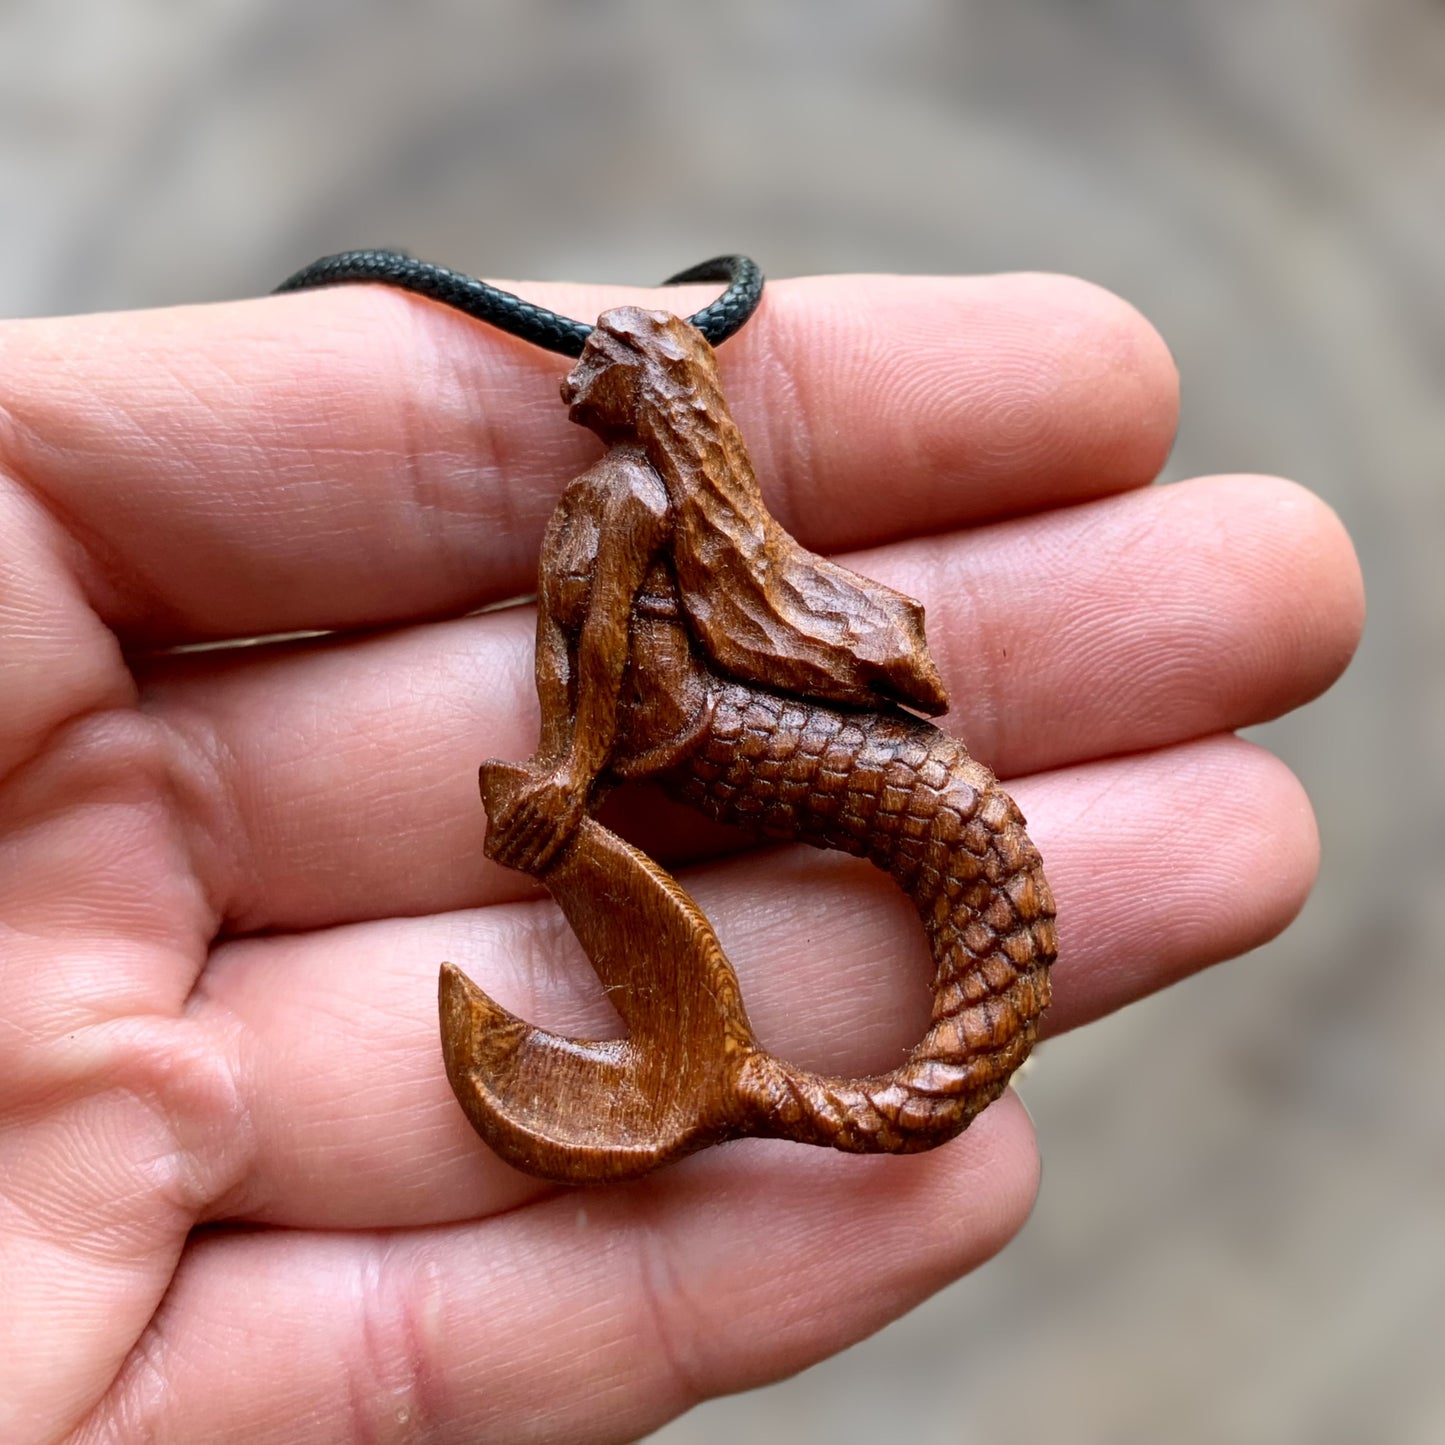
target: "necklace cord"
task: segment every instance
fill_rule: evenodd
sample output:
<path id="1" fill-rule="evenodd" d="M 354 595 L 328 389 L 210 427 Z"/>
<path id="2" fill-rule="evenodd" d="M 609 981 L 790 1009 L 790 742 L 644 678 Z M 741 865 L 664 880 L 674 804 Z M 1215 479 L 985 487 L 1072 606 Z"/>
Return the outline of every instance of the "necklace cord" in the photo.
<path id="1" fill-rule="evenodd" d="M 537 346 L 571 357 L 578 357 L 594 327 L 545 309 L 471 276 L 416 259 L 399 251 L 355 250 L 324 257 L 299 270 L 275 289 L 274 295 L 349 283 L 382 283 L 403 289 L 449 306 Z M 744 255 L 725 255 L 710 259 L 669 277 L 663 286 L 708 281 L 727 281 L 727 287 L 720 297 L 687 319 L 714 347 L 736 333 L 758 308 L 765 280 L 755 262 Z"/>

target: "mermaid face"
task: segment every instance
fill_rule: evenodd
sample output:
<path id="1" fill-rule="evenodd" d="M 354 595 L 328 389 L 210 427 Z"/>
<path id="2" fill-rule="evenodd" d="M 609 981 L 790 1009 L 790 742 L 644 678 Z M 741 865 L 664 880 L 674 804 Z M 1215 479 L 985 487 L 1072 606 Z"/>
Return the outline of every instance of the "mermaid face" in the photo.
<path id="1" fill-rule="evenodd" d="M 635 360 L 625 360 L 609 354 L 589 341 L 577 363 L 562 383 L 561 396 L 572 420 L 591 429 L 606 443 L 619 439 L 635 430 L 639 393 L 639 368 Z"/>

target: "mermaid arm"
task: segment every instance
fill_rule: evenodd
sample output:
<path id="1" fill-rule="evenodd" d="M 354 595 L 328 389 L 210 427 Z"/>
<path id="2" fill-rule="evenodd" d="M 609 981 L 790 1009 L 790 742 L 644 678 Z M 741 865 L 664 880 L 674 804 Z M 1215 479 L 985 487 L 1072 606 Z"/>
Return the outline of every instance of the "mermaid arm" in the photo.
<path id="1" fill-rule="evenodd" d="M 670 521 L 667 492 L 654 472 L 633 455 L 611 454 L 568 492 L 544 543 L 540 585 L 536 674 L 542 715 L 541 746 L 527 768 L 532 780 L 516 789 L 506 804 L 490 811 L 487 854 L 503 864 L 537 874 L 546 868 L 583 816 L 595 780 L 606 764 L 617 735 L 617 705 L 628 660 L 632 606 L 655 556 L 666 543 Z M 572 545 L 568 560 L 588 563 L 590 581 L 586 614 L 571 640 L 560 603 L 557 581 L 568 536 L 580 527 L 592 533 L 581 557 Z"/>
<path id="2" fill-rule="evenodd" d="M 616 738 L 618 700 L 629 654 L 632 605 L 667 534 L 669 514 L 666 490 L 651 469 L 630 457 L 606 460 L 610 473 L 593 493 L 602 499 L 595 513 L 597 541 L 588 608 L 568 667 L 573 680 L 571 707 L 555 720 L 556 770 L 573 787 L 586 791 L 606 764 Z M 539 625 L 538 688 L 541 697 L 545 665 L 554 712 L 563 691 L 552 684 L 558 640 L 566 641 L 553 616 L 552 633 L 543 645 Z M 543 736 L 549 733 L 544 702 Z"/>
<path id="3" fill-rule="evenodd" d="M 561 620 L 556 568 L 543 567 L 539 578 L 535 656 L 535 681 L 541 712 L 540 736 L 535 761 L 559 759 L 569 745 L 573 724 L 570 696 L 572 669 L 569 641 Z M 560 549 L 562 536 L 572 518 L 571 498 L 565 493 L 550 521 L 542 542 L 542 557 L 555 556 Z"/>

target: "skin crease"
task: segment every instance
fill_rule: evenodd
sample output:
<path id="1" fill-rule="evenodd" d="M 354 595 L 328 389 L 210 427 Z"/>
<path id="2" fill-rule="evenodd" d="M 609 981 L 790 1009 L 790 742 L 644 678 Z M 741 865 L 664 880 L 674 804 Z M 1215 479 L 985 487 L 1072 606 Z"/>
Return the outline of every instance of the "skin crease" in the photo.
<path id="1" fill-rule="evenodd" d="M 483 756 L 525 756 L 537 731 L 526 611 L 459 615 L 530 590 L 540 531 L 562 485 L 598 455 L 555 398 L 566 364 L 408 296 L 357 288 L 219 307 L 0 326 L 0 1021 L 0 1440 L 268 1441 L 369 1439 L 606 1441 L 635 1437 L 704 1397 L 786 1375 L 867 1334 L 1002 1247 L 1027 1215 L 1038 1172 L 1027 1116 L 1007 1095 L 949 1147 L 913 1158 L 858 1159 L 754 1140 L 712 1151 L 629 1187 L 552 1191 L 488 1157 L 449 1096 L 435 1040 L 435 966 L 450 956 L 507 1006 L 556 1028 L 607 1019 L 551 908 L 526 881 L 484 862 L 473 778 Z M 1176 417 L 1176 379 L 1163 344 L 1128 306 L 1088 285 L 1055 277 L 853 278 L 774 283 L 757 317 L 720 351 L 724 383 L 774 513 L 803 542 L 921 600 L 955 710 L 943 723 L 1010 781 L 1058 896 L 1061 947 L 1050 1028 L 1072 1027 L 1273 935 L 1296 913 L 1314 875 L 1317 843 L 1307 800 L 1281 764 L 1227 734 L 1313 697 L 1346 665 L 1362 625 L 1360 574 L 1338 521 L 1306 491 L 1270 478 L 1217 478 L 1140 491 L 1162 465 Z M 913 1038 L 927 993 L 916 923 L 885 880 L 811 849 L 748 853 L 674 812 L 639 805 L 635 829 L 717 922 L 765 1045 L 805 1066 L 861 1073 Z M 573 316 L 629 301 L 689 311 L 708 294 L 528 286 L 524 294 Z M 219 654 L 164 655 L 158 649 L 209 638 L 334 627 L 341 638 Z"/>

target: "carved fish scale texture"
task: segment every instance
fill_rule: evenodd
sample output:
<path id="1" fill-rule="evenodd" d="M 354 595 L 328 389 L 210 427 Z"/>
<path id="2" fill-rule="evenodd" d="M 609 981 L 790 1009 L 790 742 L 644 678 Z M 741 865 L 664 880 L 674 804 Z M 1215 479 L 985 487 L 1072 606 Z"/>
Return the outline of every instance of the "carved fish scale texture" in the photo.
<path id="1" fill-rule="evenodd" d="M 796 1070 L 766 1054 L 753 1055 L 743 1069 L 740 1085 L 750 1105 L 777 1136 L 858 1152 L 910 1152 L 930 1148 L 961 1131 L 1004 1087 L 1033 1045 L 1039 1017 L 1049 1001 L 1049 967 L 1056 954 L 1053 899 L 1017 806 L 957 740 L 906 714 L 852 713 L 730 683 L 717 691 L 710 725 L 686 759 L 662 780 L 671 793 L 709 816 L 778 839 L 796 840 L 866 858 L 891 875 L 918 907 L 936 963 L 931 1027 L 901 1067 L 885 1075 L 855 1080 L 832 1079 Z"/>

